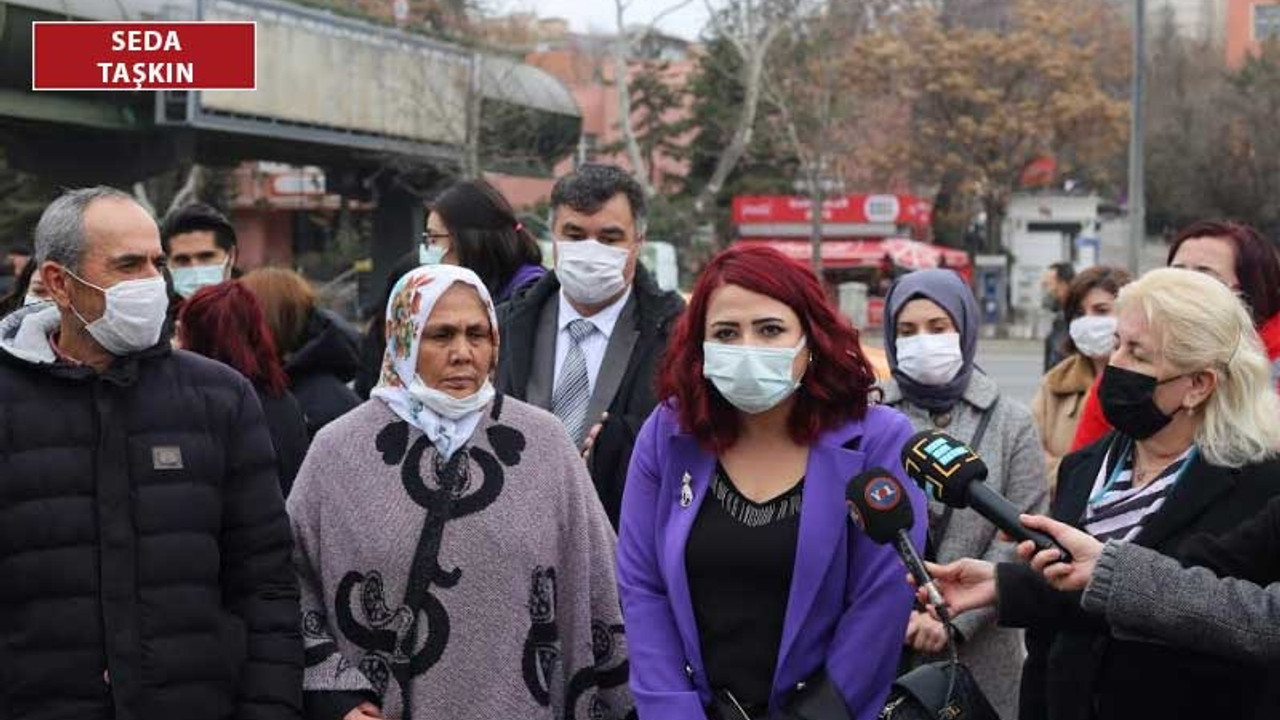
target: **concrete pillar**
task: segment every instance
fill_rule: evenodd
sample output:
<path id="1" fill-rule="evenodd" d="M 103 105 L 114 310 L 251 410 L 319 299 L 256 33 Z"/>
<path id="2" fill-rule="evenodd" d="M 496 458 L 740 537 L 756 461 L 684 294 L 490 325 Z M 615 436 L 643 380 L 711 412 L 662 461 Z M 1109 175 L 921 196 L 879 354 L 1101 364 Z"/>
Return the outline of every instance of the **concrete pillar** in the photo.
<path id="1" fill-rule="evenodd" d="M 377 205 L 373 215 L 373 236 L 372 249 L 373 269 L 370 279 L 367 296 L 361 299 L 361 304 L 367 309 L 380 301 L 392 266 L 405 254 L 416 248 L 421 239 L 425 223 L 425 209 L 422 199 L 408 191 L 390 177 L 383 175 L 378 180 Z"/>
<path id="2" fill-rule="evenodd" d="M 292 212 L 285 210 L 275 210 L 263 208 L 246 208 L 233 211 L 231 219 L 237 235 L 238 257 L 237 265 L 241 270 L 246 271 L 265 266 L 293 267 L 293 251 Z"/>

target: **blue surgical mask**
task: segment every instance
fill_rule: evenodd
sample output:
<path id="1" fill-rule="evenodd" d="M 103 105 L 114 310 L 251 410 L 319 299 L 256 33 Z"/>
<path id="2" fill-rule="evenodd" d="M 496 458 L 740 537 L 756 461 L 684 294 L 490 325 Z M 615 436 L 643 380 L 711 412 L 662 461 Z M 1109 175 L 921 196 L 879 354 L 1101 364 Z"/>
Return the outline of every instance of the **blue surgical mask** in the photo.
<path id="1" fill-rule="evenodd" d="M 703 374 L 729 403 L 746 414 L 759 414 L 776 407 L 794 393 L 801 383 L 793 377 L 793 365 L 796 357 L 805 346 L 805 339 L 793 348 L 778 348 L 729 345 L 705 341 Z"/>
<path id="2" fill-rule="evenodd" d="M 447 253 L 447 249 L 439 245 L 423 243 L 419 247 L 419 257 L 420 265 L 438 265 L 442 263 L 443 259 Z"/>
<path id="3" fill-rule="evenodd" d="M 200 265 L 188 267 L 171 268 L 170 272 L 173 280 L 174 291 L 184 299 L 189 298 L 202 288 L 223 282 L 226 278 L 226 264 Z"/>

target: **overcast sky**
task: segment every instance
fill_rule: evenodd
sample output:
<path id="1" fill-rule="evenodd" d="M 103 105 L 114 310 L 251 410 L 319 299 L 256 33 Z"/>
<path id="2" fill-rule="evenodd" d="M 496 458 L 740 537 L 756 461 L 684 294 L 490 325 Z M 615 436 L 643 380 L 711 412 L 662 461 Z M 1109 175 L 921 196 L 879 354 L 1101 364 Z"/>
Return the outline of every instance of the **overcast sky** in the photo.
<path id="1" fill-rule="evenodd" d="M 592 31 L 611 32 L 616 31 L 615 6 L 614 0 L 492 0 L 492 7 L 501 12 L 533 11 L 542 18 L 557 17 L 569 19 L 573 31 L 584 32 Z M 707 19 L 706 4 L 705 0 L 695 0 L 665 18 L 659 27 L 667 33 L 692 40 L 696 39 Z M 679 0 L 629 0 L 626 16 L 628 24 L 650 21 L 654 16 L 679 3 Z"/>

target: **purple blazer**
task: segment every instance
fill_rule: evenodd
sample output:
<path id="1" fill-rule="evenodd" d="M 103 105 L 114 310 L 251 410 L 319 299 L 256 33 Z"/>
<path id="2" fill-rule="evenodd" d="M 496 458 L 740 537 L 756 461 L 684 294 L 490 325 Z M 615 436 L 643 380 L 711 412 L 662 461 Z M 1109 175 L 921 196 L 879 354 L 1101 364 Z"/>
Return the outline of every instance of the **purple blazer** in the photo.
<path id="1" fill-rule="evenodd" d="M 903 565 L 892 547 L 874 544 L 849 521 L 844 493 L 847 482 L 864 469 L 879 466 L 892 470 L 908 490 L 915 515 L 911 538 L 922 549 L 927 525 L 925 497 L 902 473 L 900 451 L 914 430 L 908 420 L 895 410 L 873 405 L 864 419 L 823 434 L 809 450 L 796 559 L 770 702 L 771 712 L 784 703 L 796 686 L 824 667 L 843 695 L 853 718 L 871 720 L 879 714 L 896 671 L 914 596 Z M 713 700 L 703 664 L 685 565 L 686 542 L 716 466 L 716 457 L 700 448 L 693 436 L 682 431 L 674 411 L 661 404 L 643 425 L 633 453 L 622 504 L 617 574 L 623 606 L 630 660 L 630 684 L 641 720 L 706 720 L 705 706 Z M 687 473 L 695 496 L 690 507 L 680 507 L 681 483 Z"/>

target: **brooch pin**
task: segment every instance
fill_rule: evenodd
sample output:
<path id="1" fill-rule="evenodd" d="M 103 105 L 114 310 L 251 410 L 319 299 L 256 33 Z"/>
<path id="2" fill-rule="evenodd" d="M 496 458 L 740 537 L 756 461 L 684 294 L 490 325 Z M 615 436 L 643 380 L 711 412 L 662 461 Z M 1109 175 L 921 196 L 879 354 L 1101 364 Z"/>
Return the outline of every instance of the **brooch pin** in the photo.
<path id="1" fill-rule="evenodd" d="M 681 483 L 680 500 L 680 504 L 682 508 L 686 508 L 690 507 L 693 501 L 694 497 L 693 491 L 691 486 L 692 476 L 686 471 L 683 476 Z"/>

